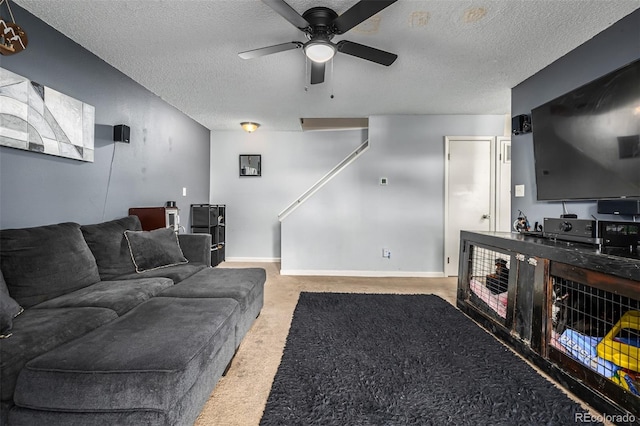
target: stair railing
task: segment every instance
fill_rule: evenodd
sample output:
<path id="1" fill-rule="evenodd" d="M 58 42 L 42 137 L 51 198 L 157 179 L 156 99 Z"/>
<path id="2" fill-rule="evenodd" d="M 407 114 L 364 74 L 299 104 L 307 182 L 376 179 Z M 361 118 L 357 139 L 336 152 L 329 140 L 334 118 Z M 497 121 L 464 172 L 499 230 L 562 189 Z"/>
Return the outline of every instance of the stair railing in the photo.
<path id="1" fill-rule="evenodd" d="M 326 184 L 361 155 L 369 148 L 369 140 L 367 139 L 343 160 L 319 180 L 287 207 L 278 215 L 279 221 L 281 222 L 290 214 Z"/>

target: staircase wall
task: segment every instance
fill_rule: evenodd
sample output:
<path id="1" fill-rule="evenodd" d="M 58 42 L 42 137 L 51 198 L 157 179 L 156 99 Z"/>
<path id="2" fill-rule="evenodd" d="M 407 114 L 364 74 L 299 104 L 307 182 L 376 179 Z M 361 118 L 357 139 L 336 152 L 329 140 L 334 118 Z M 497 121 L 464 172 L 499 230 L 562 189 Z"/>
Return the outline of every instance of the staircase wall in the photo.
<path id="1" fill-rule="evenodd" d="M 383 276 L 443 276 L 444 215 L 444 135 L 472 136 L 503 135 L 505 126 L 505 115 L 431 115 L 427 116 L 374 116 L 369 119 L 370 149 L 366 152 L 283 221 L 281 225 L 281 274 Z M 382 258 L 382 248 L 391 250 L 391 258 Z M 380 177 L 388 178 L 388 186 L 380 185 Z"/>

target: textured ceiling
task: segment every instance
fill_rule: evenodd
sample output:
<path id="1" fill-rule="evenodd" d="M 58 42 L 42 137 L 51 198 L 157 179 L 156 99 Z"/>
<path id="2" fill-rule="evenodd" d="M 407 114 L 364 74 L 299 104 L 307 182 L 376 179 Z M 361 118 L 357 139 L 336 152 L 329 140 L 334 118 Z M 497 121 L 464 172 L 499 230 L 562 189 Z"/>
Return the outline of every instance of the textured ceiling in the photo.
<path id="1" fill-rule="evenodd" d="M 310 86 L 304 56 L 300 49 L 249 60 L 238 58 L 238 52 L 291 41 L 306 41 L 304 34 L 259 0 L 13 0 L 18 4 L 208 128 L 238 130 L 240 121 L 256 121 L 262 124 L 261 130 L 300 130 L 299 117 L 363 117 L 392 114 L 508 114 L 510 107 L 510 89 L 549 64 L 640 7 L 640 0 L 449 0 L 435 1 L 401 0 L 333 41 L 349 40 L 395 53 L 400 57 L 389 68 L 340 53 L 327 68 L 325 84 Z M 341 14 L 357 1 L 313 0 L 287 0 L 300 15 L 311 7 L 326 6 Z"/>

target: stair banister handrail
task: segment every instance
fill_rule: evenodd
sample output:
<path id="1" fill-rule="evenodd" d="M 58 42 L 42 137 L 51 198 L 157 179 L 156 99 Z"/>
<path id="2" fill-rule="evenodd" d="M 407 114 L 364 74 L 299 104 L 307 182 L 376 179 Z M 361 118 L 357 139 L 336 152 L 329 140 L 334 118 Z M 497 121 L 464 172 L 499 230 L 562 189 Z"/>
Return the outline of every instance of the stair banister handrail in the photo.
<path id="1" fill-rule="evenodd" d="M 290 214 L 314 194 L 323 186 L 327 183 L 369 148 L 369 139 L 366 140 L 337 165 L 321 178 L 293 202 L 282 211 L 278 216 L 280 223 Z"/>

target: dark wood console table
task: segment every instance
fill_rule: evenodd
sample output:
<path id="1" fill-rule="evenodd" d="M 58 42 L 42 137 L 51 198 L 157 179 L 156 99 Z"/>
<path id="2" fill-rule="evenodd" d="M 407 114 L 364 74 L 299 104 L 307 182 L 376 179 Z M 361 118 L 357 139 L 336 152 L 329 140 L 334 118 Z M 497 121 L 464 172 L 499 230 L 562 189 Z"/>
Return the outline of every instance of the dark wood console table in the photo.
<path id="1" fill-rule="evenodd" d="M 459 308 L 566 388 L 604 414 L 632 418 L 634 423 L 640 420 L 640 336 L 640 291 L 640 254 L 626 249 L 599 250 L 596 246 L 511 233 L 461 231 L 457 304 Z"/>

